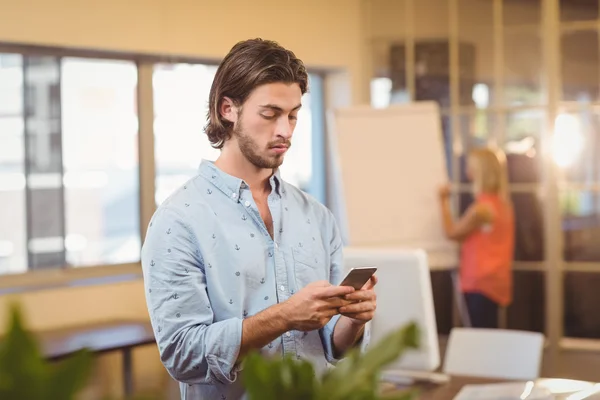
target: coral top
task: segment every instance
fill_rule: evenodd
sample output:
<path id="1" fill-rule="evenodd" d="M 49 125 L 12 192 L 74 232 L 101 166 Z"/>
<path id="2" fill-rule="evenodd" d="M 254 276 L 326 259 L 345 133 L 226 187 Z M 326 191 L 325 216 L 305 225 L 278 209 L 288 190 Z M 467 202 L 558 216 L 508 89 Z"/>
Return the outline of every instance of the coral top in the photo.
<path id="1" fill-rule="evenodd" d="M 503 307 L 510 304 L 512 300 L 512 264 L 514 244 L 514 216 L 512 208 L 502 200 L 499 196 L 490 194 L 482 194 L 477 197 L 476 202 L 486 204 L 493 210 L 494 216 L 492 224 L 484 225 L 465 239 L 461 246 L 460 279 L 462 291 L 466 293 L 481 293 Z"/>

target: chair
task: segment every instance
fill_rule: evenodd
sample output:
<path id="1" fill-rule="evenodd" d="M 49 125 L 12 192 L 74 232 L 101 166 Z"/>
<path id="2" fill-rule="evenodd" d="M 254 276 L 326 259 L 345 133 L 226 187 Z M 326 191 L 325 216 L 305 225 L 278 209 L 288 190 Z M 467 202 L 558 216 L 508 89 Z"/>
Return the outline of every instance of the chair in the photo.
<path id="1" fill-rule="evenodd" d="M 473 328 L 453 328 L 448 341 L 443 370 L 445 374 L 511 380 L 531 380 L 539 377 L 544 340 L 544 336 L 540 333 L 512 330 Z"/>

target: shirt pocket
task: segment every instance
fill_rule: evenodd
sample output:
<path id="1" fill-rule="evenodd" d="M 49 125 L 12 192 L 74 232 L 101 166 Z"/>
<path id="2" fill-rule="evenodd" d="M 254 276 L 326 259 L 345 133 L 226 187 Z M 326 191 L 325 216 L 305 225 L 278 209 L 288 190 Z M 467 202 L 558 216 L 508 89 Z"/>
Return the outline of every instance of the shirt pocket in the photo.
<path id="1" fill-rule="evenodd" d="M 294 272 L 296 283 L 298 290 L 313 282 L 321 280 L 328 280 L 328 269 L 325 265 L 325 260 L 321 253 L 316 249 L 301 247 L 293 247 L 292 252 L 294 260 Z"/>

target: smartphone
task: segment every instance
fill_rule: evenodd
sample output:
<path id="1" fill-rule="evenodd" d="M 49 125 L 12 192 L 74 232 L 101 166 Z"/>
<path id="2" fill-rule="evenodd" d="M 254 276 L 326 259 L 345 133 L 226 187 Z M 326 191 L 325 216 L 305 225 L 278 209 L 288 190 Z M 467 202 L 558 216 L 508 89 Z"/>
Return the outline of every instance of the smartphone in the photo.
<path id="1" fill-rule="evenodd" d="M 375 267 L 358 267 L 356 268 L 352 268 L 345 277 L 340 284 L 340 286 L 350 286 L 357 290 L 359 290 L 368 282 L 372 275 L 376 272 L 377 268 Z"/>

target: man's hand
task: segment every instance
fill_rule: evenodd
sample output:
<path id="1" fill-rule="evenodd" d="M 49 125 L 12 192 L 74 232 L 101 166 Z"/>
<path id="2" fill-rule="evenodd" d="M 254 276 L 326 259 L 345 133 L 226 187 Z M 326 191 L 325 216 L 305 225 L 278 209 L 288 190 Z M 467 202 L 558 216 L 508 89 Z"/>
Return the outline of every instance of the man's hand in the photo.
<path id="1" fill-rule="evenodd" d="M 328 323 L 332 317 L 339 313 L 339 308 L 350 304 L 353 301 L 344 299 L 344 295 L 349 295 L 354 292 L 354 288 L 346 286 L 335 286 L 326 281 L 318 281 L 308 285 L 292 296 L 281 305 L 285 307 L 281 315 L 288 321 L 290 330 L 308 331 L 320 329 Z"/>
<path id="2" fill-rule="evenodd" d="M 347 317 L 351 320 L 353 324 L 360 325 L 364 324 L 373 318 L 376 308 L 376 299 L 377 297 L 374 288 L 377 282 L 377 278 L 374 274 L 369 281 L 359 290 L 349 294 L 345 295 L 345 299 L 352 303 L 341 307 L 340 306 L 339 313 Z"/>

